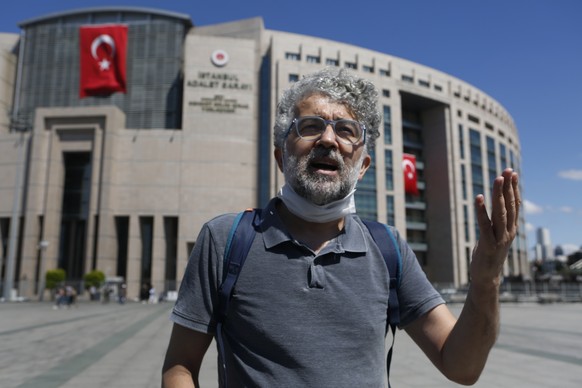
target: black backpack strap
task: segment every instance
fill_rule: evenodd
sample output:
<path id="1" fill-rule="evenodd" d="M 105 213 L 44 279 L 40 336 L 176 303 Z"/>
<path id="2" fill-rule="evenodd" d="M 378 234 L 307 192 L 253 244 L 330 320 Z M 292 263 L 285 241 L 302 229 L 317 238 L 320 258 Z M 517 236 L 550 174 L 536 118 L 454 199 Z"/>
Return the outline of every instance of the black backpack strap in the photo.
<path id="1" fill-rule="evenodd" d="M 216 315 L 217 324 L 216 331 L 216 338 L 221 364 L 223 384 L 227 387 L 226 374 L 226 363 L 222 327 L 225 321 L 228 310 L 230 300 L 236 283 L 255 236 L 260 216 L 260 209 L 249 209 L 238 214 L 234 221 L 229 234 L 223 257 L 223 273 L 222 282 L 218 291 L 218 311 Z"/>
<path id="2" fill-rule="evenodd" d="M 388 314 L 388 322 L 392 332 L 392 343 L 387 355 L 387 368 L 388 380 L 397 325 L 400 323 L 400 315 L 398 297 L 397 293 L 399 288 L 402 269 L 402 259 L 395 236 L 387 225 L 373 221 L 366 221 L 362 220 L 368 229 L 371 235 L 381 252 L 389 272 L 390 278 L 390 285 L 388 307 L 387 316 Z"/>

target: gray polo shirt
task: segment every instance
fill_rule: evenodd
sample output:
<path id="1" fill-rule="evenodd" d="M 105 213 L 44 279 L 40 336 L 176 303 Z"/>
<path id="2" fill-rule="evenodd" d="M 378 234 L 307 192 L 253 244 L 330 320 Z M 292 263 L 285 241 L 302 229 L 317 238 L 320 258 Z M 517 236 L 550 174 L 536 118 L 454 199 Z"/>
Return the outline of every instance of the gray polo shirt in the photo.
<path id="1" fill-rule="evenodd" d="M 343 231 L 317 254 L 289 236 L 276 212 L 274 198 L 263 212 L 260 227 L 237 282 L 224 328 L 227 368 L 229 387 L 383 387 L 385 379 L 385 342 L 389 288 L 389 274 L 381 253 L 368 231 L 357 216 L 347 217 Z M 204 225 L 191 255 L 171 318 L 177 324 L 206 333 L 214 333 L 216 325 L 214 314 L 218 300 L 217 292 L 222 276 L 223 255 L 228 234 L 235 214 L 218 216 Z M 403 267 L 399 297 L 402 328 L 444 301 L 426 278 L 409 246 L 393 230 L 402 253 Z"/>

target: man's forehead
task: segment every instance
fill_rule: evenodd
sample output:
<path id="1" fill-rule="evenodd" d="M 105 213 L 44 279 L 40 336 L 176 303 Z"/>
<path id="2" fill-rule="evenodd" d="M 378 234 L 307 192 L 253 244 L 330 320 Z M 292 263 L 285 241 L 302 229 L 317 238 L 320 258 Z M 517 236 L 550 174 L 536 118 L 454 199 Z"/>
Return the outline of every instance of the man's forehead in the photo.
<path id="1" fill-rule="evenodd" d="M 332 100 L 329 96 L 318 94 L 312 94 L 300 100 L 297 104 L 297 111 L 300 113 L 308 111 L 310 115 L 327 116 L 337 116 L 344 117 L 347 115 L 353 116 L 352 110 L 346 103 Z"/>

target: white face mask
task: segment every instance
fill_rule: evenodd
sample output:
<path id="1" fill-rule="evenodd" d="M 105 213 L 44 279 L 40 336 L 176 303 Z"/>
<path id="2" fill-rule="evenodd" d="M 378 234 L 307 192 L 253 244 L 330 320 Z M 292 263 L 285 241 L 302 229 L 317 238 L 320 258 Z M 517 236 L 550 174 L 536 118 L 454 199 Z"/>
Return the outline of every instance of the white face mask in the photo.
<path id="1" fill-rule="evenodd" d="M 324 205 L 317 205 L 299 195 L 293 190 L 289 184 L 285 184 L 278 192 L 277 197 L 281 199 L 290 212 L 299 217 L 309 222 L 324 223 L 340 219 L 348 215 L 356 212 L 354 195 L 356 190 L 355 189 L 344 198 Z"/>

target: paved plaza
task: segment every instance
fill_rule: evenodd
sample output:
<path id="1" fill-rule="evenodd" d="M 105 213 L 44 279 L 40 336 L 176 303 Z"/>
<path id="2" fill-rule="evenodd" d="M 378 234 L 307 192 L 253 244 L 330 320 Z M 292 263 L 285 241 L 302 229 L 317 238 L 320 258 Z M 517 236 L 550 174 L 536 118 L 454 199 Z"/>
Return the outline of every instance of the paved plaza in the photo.
<path id="1" fill-rule="evenodd" d="M 160 387 L 161 368 L 171 329 L 168 317 L 172 305 L 168 303 L 150 305 L 130 302 L 124 305 L 82 302 L 75 308 L 54 310 L 49 302 L 0 303 L 0 388 L 44 388 Z M 502 305 L 502 329 L 498 342 L 492 352 L 487 367 L 476 387 L 582 387 L 582 304 L 547 304 L 523 303 Z M 457 387 L 442 377 L 403 331 L 397 333 L 391 371 L 392 387 Z M 212 346 L 201 371 L 201 385 L 205 388 L 217 387 L 216 349 Z M 451 309 L 458 314 L 461 305 L 452 304 Z"/>

